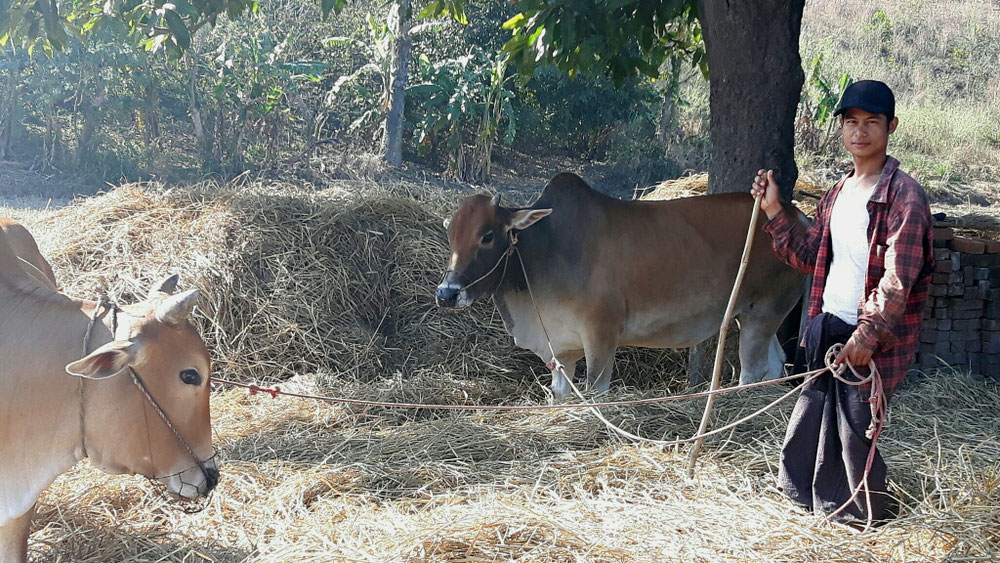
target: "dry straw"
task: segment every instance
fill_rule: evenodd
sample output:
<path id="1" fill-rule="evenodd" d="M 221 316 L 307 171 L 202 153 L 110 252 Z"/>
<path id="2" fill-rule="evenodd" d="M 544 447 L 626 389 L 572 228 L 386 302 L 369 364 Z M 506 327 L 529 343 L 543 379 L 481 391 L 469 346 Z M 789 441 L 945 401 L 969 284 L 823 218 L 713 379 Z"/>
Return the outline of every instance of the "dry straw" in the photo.
<path id="1" fill-rule="evenodd" d="M 684 479 L 684 451 L 661 451 L 624 444 L 586 413 L 451 413 L 331 406 L 219 388 L 213 397 L 214 428 L 222 464 L 222 483 L 204 512 L 186 516 L 139 478 L 106 476 L 86 463 L 59 479 L 42 499 L 30 544 L 33 559 L 72 561 L 714 561 L 777 560 L 909 561 L 995 557 L 1000 543 L 1000 390 L 987 383 L 948 373 L 913 381 L 896 395 L 883 441 L 900 517 L 865 535 L 792 509 L 772 487 L 789 404 L 708 443 L 696 480 Z M 399 182 L 391 186 L 341 181 L 319 192 L 277 182 L 247 181 L 239 184 L 168 190 L 152 185 L 130 185 L 37 218 L 31 224 L 68 294 L 88 297 L 103 289 L 127 303 L 165 272 L 180 272 L 184 287 L 200 286 L 207 294 L 198 314 L 221 374 L 246 381 L 279 382 L 283 389 L 382 400 L 464 403 L 538 403 L 548 382 L 540 360 L 514 349 L 488 302 L 462 314 L 444 314 L 434 309 L 430 296 L 447 253 L 441 222 L 463 194 Z M 627 351 L 620 353 L 615 398 L 650 397 L 678 391 L 686 380 L 678 352 Z M 656 438 L 686 437 L 695 430 L 702 402 L 607 410 L 604 415 L 630 431 Z M 714 424 L 723 424 L 761 407 L 782 391 L 765 389 L 719 399 Z"/>

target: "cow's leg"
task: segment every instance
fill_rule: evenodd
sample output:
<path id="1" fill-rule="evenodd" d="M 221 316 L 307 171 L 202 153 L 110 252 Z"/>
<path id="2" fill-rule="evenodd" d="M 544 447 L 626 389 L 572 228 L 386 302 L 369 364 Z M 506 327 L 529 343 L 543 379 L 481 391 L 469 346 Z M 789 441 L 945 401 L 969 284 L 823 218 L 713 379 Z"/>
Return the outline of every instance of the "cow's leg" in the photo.
<path id="1" fill-rule="evenodd" d="M 608 331 L 602 331 L 593 333 L 584 338 L 584 344 L 586 360 L 588 389 L 603 394 L 609 390 L 614 364 L 615 354 L 618 342 L 618 334 Z"/>
<path id="2" fill-rule="evenodd" d="M 562 370 L 557 369 L 556 366 L 551 366 L 551 372 L 552 378 L 550 387 L 554 401 L 561 401 L 567 398 L 572 392 L 567 377 L 574 377 L 578 360 L 582 358 L 583 354 L 579 351 L 571 351 L 569 352 L 557 352 L 557 360 L 562 366 Z"/>
<path id="3" fill-rule="evenodd" d="M 30 523 L 34 513 L 34 505 L 23 515 L 0 525 L 0 561 L 7 563 L 24 563 L 27 559 L 27 545 L 30 529 Z"/>
<path id="4" fill-rule="evenodd" d="M 776 336 L 777 327 L 782 319 L 778 317 L 772 318 L 763 317 L 745 316 L 740 321 L 739 355 L 740 359 L 740 384 L 745 384 L 782 377 L 785 357 Z"/>

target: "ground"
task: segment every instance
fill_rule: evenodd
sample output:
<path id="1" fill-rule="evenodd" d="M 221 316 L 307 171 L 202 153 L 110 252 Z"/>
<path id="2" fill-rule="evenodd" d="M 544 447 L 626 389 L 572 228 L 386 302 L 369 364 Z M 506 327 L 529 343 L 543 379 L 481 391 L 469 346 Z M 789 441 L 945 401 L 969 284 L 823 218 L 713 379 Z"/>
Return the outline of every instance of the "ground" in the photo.
<path id="1" fill-rule="evenodd" d="M 56 481 L 41 500 L 30 545 L 32 560 L 111 561 L 721 561 L 772 560 L 909 561 L 990 557 L 1000 546 L 1000 418 L 1000 388 L 954 372 L 913 377 L 895 396 L 882 447 L 890 469 L 890 489 L 899 499 L 899 519 L 866 534 L 793 509 L 773 487 L 780 442 L 791 406 L 789 402 L 707 443 L 695 480 L 686 479 L 686 449 L 637 444 L 620 438 L 586 411 L 515 413 L 447 413 L 329 404 L 263 395 L 217 384 L 213 392 L 213 428 L 222 471 L 221 485 L 202 511 L 192 515 L 181 512 L 143 479 L 105 475 L 85 461 Z M 346 365 L 311 366 L 277 383 L 286 391 L 392 401 L 531 405 L 543 402 L 548 370 L 531 356 L 507 370 L 517 352 L 504 339 L 487 306 L 442 320 L 426 304 L 445 253 L 442 240 L 416 240 L 439 232 L 440 216 L 467 187 L 446 183 L 409 168 L 405 188 L 343 208 L 344 191 L 369 189 L 371 182 L 337 181 L 314 193 L 273 179 L 256 182 L 262 201 L 243 185 L 234 192 L 276 216 L 275 225 L 336 245 L 299 266 L 286 259 L 289 247 L 271 246 L 241 250 L 262 257 L 253 276 L 275 282 L 269 271 L 334 273 L 338 260 L 352 258 L 344 240 L 363 245 L 348 280 L 383 271 L 378 252 L 399 243 L 402 252 L 429 243 L 432 265 L 388 255 L 396 270 L 422 269 L 412 280 L 384 290 L 366 276 L 362 287 L 374 294 L 371 327 L 360 327 L 357 369 L 372 372 L 361 378 Z M 68 204 L 74 193 L 93 193 L 104 187 L 4 166 L 0 177 L 9 190 L 0 199 L 0 213 L 22 218 L 55 256 L 57 273 L 72 290 L 89 296 L 95 270 L 118 290 L 170 263 L 170 227 L 213 243 L 197 249 L 195 261 L 215 266 L 213 251 L 236 253 L 205 214 L 216 206 L 164 208 L 163 201 L 190 201 L 162 188 L 126 186 L 116 195 Z M 664 441 L 692 434 L 698 422 L 701 401 L 603 409 L 603 415 L 632 432 Z M 678 392 L 684 381 L 682 356 L 665 354 L 638 379 L 636 355 L 623 351 L 609 400 L 658 397 Z M 249 329 L 293 331 L 321 306 L 343 315 L 344 302 L 322 303 L 328 296 L 302 293 L 315 301 L 293 311 L 281 328 L 275 290 L 251 305 Z M 513 200 L 529 200 L 555 170 L 574 166 L 562 160 L 526 166 L 527 176 L 501 170 L 500 181 Z M 719 400 L 714 422 L 717 426 L 755 411 L 790 388 L 756 390 Z M 73 230 L 95 237 L 114 230 L 134 243 L 103 248 L 100 264 L 79 265 L 69 254 L 93 255 L 74 247 Z M 408 350 L 414 337 L 395 303 L 417 303 L 414 324 L 433 325 L 435 339 Z M 258 381 L 276 370 L 261 357 L 253 374 L 217 360 L 216 369 L 224 375 Z M 430 354 L 432 347 L 453 357 L 446 369 L 414 369 L 414 357 Z M 459 332 L 471 316 L 501 342 L 486 350 L 480 335 Z M 333 329 L 308 346 L 343 347 Z M 302 285 L 264 285 L 295 299 Z M 312 223 L 326 205 L 337 206 L 326 222 Z M 334 221 L 359 210 L 368 214 L 346 225 Z M 260 353 L 257 349 L 230 348 L 221 356 Z M 382 324 L 396 322 L 396 341 Z M 146 252 L 130 264 L 128 252 Z M 977 207 L 977 211 L 992 217 L 992 207 Z M 216 272 L 224 279 L 246 272 Z"/>

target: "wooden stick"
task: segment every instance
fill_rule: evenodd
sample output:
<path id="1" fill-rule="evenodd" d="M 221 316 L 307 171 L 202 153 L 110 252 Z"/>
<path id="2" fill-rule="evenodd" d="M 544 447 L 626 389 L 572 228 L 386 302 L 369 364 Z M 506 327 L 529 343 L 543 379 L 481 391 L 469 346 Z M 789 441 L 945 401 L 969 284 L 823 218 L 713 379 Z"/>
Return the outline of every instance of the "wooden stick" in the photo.
<path id="1" fill-rule="evenodd" d="M 745 273 L 751 251 L 760 209 L 760 195 L 755 197 L 746 240 L 739 268 L 720 329 L 710 390 L 715 391 L 719 386 L 724 353 L 724 347 L 728 328 L 733 316 L 736 301 Z M 708 427 L 716 395 L 712 394 L 708 397 L 704 413 L 698 430 L 695 436 L 703 435 Z M 689 454 L 688 477 L 693 478 L 695 465 L 701 449 L 704 438 L 702 437 L 695 441 Z"/>

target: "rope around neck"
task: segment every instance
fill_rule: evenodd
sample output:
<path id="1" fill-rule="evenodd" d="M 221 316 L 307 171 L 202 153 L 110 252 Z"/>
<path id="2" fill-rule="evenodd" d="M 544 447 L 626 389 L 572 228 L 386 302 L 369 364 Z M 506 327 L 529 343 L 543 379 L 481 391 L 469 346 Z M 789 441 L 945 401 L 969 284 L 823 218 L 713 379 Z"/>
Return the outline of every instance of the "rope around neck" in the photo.
<path id="1" fill-rule="evenodd" d="M 90 352 L 90 342 L 95 324 L 101 313 L 102 308 L 107 304 L 108 298 L 102 293 L 98 298 L 92 314 L 89 319 L 82 346 L 82 353 L 81 357 L 86 357 Z M 82 452 L 82 457 L 88 457 L 86 445 L 85 406 L 84 393 L 84 377 L 78 377 L 79 428 L 80 432 L 80 441 Z M 112 328 L 112 338 L 114 338 L 117 326 Z M 115 317 L 113 324 L 117 325 L 117 321 Z"/>
<path id="2" fill-rule="evenodd" d="M 138 387 L 142 394 L 177 440 L 194 462 L 201 472 L 206 483 L 210 483 L 211 479 L 203 461 L 194 453 L 193 449 L 170 420 L 166 413 L 150 393 L 139 375 L 131 365 L 127 369 L 131 377 L 132 382 Z M 90 319 L 84 336 L 83 349 L 83 357 L 88 356 L 93 330 L 102 308 L 106 308 L 112 313 L 112 340 L 116 337 L 118 321 L 116 316 L 121 309 L 103 293 L 98 298 L 94 311 Z M 78 376 L 78 392 L 80 420 L 81 445 L 84 457 L 88 457 L 85 439 L 85 405 L 83 389 L 84 380 L 89 378 L 85 376 Z"/>

